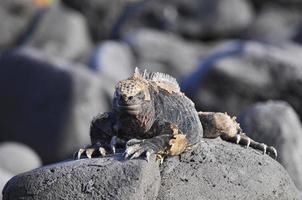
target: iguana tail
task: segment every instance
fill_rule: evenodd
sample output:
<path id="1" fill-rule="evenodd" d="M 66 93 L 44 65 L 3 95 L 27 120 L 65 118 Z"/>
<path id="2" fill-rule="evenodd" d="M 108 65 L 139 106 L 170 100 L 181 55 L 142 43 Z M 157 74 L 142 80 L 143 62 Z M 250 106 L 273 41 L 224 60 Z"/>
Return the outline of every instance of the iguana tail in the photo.
<path id="1" fill-rule="evenodd" d="M 231 142 L 242 145 L 248 148 L 248 147 L 252 147 L 254 149 L 259 150 L 263 152 L 263 154 L 267 154 L 273 158 L 274 159 L 278 158 L 277 157 L 277 153 L 276 149 L 272 146 L 269 146 L 263 143 L 260 143 L 255 141 L 250 138 L 244 133 L 236 134 L 236 136 L 234 137 L 229 137 L 229 135 L 222 133 L 220 136 L 223 140 Z"/>

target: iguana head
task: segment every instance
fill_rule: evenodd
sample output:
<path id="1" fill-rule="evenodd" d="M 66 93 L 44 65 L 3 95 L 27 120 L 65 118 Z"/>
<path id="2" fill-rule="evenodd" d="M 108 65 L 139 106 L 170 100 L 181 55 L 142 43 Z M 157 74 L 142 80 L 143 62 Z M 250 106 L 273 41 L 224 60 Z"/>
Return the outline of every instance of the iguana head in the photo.
<path id="1" fill-rule="evenodd" d="M 135 131 L 141 130 L 144 132 L 149 130 L 154 122 L 155 118 L 155 112 L 154 103 L 152 99 L 152 96 L 150 92 L 150 83 L 145 79 L 143 75 L 140 74 L 138 70 L 136 70 L 133 76 L 125 80 L 120 81 L 116 86 L 113 101 L 113 110 L 117 115 L 119 123 L 121 123 L 123 127 L 132 127 Z"/>
<path id="2" fill-rule="evenodd" d="M 114 95 L 113 104 L 115 110 L 119 112 L 126 113 L 130 115 L 136 115 L 136 116 L 142 113 L 150 101 L 151 101 L 148 81 L 144 79 L 142 75 L 137 71 L 136 71 L 133 76 L 125 80 L 120 81 L 116 86 Z"/>

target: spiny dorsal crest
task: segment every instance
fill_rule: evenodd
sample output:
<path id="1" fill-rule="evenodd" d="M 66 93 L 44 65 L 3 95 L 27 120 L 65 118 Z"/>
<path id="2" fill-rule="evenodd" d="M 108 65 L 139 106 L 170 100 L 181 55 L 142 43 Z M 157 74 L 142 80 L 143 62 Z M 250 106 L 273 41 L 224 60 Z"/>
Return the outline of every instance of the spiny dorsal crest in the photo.
<path id="1" fill-rule="evenodd" d="M 140 77 L 148 81 L 154 82 L 157 86 L 171 93 L 172 92 L 180 92 L 180 88 L 175 78 L 167 74 L 158 72 L 149 72 L 146 70 L 145 69 L 142 75 L 137 67 L 135 69 L 134 77 Z"/>

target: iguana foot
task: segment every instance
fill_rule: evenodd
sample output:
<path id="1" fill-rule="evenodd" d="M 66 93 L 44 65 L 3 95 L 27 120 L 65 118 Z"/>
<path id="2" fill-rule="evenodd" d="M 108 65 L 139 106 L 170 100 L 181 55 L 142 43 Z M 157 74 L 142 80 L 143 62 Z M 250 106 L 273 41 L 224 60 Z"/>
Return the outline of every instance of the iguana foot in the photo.
<path id="1" fill-rule="evenodd" d="M 252 147 L 259 150 L 263 152 L 263 154 L 267 154 L 273 158 L 276 159 L 277 157 L 277 150 L 272 146 L 267 146 L 267 145 L 263 143 L 259 143 L 252 141 L 251 146 Z"/>
<path id="2" fill-rule="evenodd" d="M 129 158 L 132 159 L 137 158 L 145 154 L 146 158 L 146 159 L 149 163 L 150 157 L 150 156 L 154 154 L 154 145 L 146 139 L 141 140 L 135 139 L 130 139 L 126 144 L 126 149 L 124 155 L 125 159 Z"/>
<path id="3" fill-rule="evenodd" d="M 75 153 L 74 158 L 76 159 L 80 159 L 83 157 L 90 158 L 99 157 L 103 157 L 109 154 L 115 154 L 115 150 L 116 150 L 115 146 L 117 143 L 117 138 L 116 136 L 112 137 L 112 138 L 109 146 L 103 146 L 99 144 L 95 144 L 87 146 L 84 148 L 79 149 L 79 151 Z"/>
<path id="4" fill-rule="evenodd" d="M 97 147 L 87 146 L 87 147 L 79 149 L 79 151 L 75 153 L 74 158 L 75 159 L 80 159 L 84 157 L 89 158 L 99 157 L 103 157 L 107 155 L 107 152 L 105 148 L 101 147 Z"/>
<path id="5" fill-rule="evenodd" d="M 247 148 L 250 147 L 259 150 L 263 152 L 263 154 L 267 154 L 273 158 L 274 159 L 278 158 L 277 157 L 277 150 L 272 146 L 267 146 L 267 145 L 263 143 L 259 143 L 253 140 L 243 133 L 239 134 L 238 134 L 234 137 L 229 137 L 226 135 L 221 135 L 221 138 L 227 141 L 233 142 L 244 146 Z"/>
<path id="6" fill-rule="evenodd" d="M 256 149 L 257 149 L 263 152 L 263 154 L 267 154 L 273 158 L 276 159 L 277 157 L 277 150 L 272 146 L 267 146 L 267 145 L 263 143 L 259 143 L 251 139 L 246 135 L 243 133 L 237 135 L 237 144 L 239 144 Z M 239 136 L 239 141 L 238 139 Z"/>

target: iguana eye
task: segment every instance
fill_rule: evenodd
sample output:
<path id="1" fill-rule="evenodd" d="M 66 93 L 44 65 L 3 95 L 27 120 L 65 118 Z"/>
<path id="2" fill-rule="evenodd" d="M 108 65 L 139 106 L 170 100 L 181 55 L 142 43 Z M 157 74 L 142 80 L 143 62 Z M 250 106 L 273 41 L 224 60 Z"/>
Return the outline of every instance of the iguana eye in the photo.
<path id="1" fill-rule="evenodd" d="M 142 91 L 141 91 L 135 96 L 142 98 L 144 96 L 144 92 Z"/>

